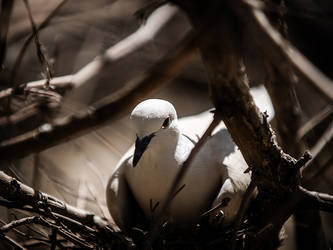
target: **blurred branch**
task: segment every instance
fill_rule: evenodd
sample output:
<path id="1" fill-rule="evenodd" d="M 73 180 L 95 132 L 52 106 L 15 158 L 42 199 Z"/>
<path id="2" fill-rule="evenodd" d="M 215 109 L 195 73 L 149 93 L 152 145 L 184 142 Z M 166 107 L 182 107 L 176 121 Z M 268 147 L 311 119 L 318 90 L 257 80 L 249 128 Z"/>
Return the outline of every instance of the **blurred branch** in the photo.
<path id="1" fill-rule="evenodd" d="M 303 127 L 300 127 L 297 133 L 297 139 L 300 140 L 304 137 L 311 131 L 317 127 L 319 125 L 328 117 L 333 113 L 333 105 L 329 105 L 319 112 L 302 126 Z"/>
<path id="2" fill-rule="evenodd" d="M 91 62 L 86 65 L 75 74 L 52 78 L 49 83 L 51 87 L 60 87 L 62 88 L 67 87 L 78 87 L 87 83 L 95 76 L 97 76 L 111 63 L 115 63 L 121 59 L 124 58 L 142 47 L 152 40 L 161 30 L 167 23 L 177 12 L 177 8 L 167 5 L 159 8 L 149 17 L 146 23 L 141 26 L 137 31 L 132 34 L 105 51 L 103 55 L 97 57 Z M 45 80 L 39 80 L 19 85 L 24 89 L 34 87 L 43 87 L 45 83 Z M 15 89 L 11 88 L 0 92 L 0 99 L 15 94 Z M 22 60 L 17 59 L 17 63 Z"/>
<path id="3" fill-rule="evenodd" d="M 173 50 L 175 52 L 167 55 L 148 72 L 142 75 L 137 79 L 127 84 L 121 89 L 113 94 L 109 97 L 102 100 L 97 103 L 87 111 L 76 114 L 57 120 L 52 123 L 42 125 L 36 130 L 26 134 L 0 142 L 0 154 L 3 156 L 1 160 L 5 161 L 22 157 L 34 152 L 38 152 L 62 142 L 69 138 L 73 138 L 81 134 L 85 131 L 93 129 L 97 126 L 101 125 L 107 121 L 117 119 L 134 107 L 140 101 L 158 87 L 176 77 L 192 60 L 196 55 L 196 51 L 195 40 L 190 33 L 179 46 Z"/>
<path id="4" fill-rule="evenodd" d="M 249 209 L 250 202 L 256 187 L 255 183 L 256 182 L 252 179 L 248 187 L 245 192 L 239 209 L 234 223 L 233 230 L 232 241 L 231 239 L 232 244 L 231 249 L 234 250 L 236 249 L 237 243 L 236 238 L 237 240 L 237 232 L 240 228 L 245 214 L 246 214 L 248 207 Z"/>
<path id="5" fill-rule="evenodd" d="M 10 237 L 2 234 L 0 234 L 0 239 L 4 239 L 7 243 L 15 249 L 26 250 L 26 248 L 22 247 L 18 242 L 14 240 Z"/>
<path id="6" fill-rule="evenodd" d="M 310 180 L 312 177 L 316 176 L 318 171 L 322 171 L 324 169 L 320 170 L 318 170 L 316 164 L 311 164 L 314 163 L 317 157 L 325 148 L 329 147 L 330 143 L 332 143 L 333 135 L 333 122 L 331 122 L 331 123 L 323 134 L 318 140 L 311 150 L 311 153 L 313 157 L 301 170 L 303 173 L 305 182 Z M 325 166 L 329 168 L 329 164 Z"/>
<path id="7" fill-rule="evenodd" d="M 299 187 L 299 189 L 304 196 L 304 197 L 301 203 L 300 202 L 300 207 L 303 209 L 317 209 L 319 210 L 333 213 L 333 196 L 323 193 L 316 192 L 314 191 L 310 191 L 302 187 Z"/>
<path id="8" fill-rule="evenodd" d="M 15 78 L 19 69 L 24 56 L 27 49 L 29 45 L 33 39 L 37 35 L 39 31 L 45 28 L 62 7 L 68 0 L 64 0 L 57 5 L 57 6 L 45 19 L 38 27 L 35 27 L 35 25 L 31 25 L 33 26 L 33 33 L 27 38 L 20 51 L 19 54 L 14 63 L 10 78 L 10 82 L 11 86 L 16 86 L 15 82 Z M 32 24 L 34 23 L 31 17 L 30 19 Z M 45 80 L 44 83 L 45 85 Z M 1 94 L 0 97 L 1 99 Z"/>
<path id="9" fill-rule="evenodd" d="M 2 0 L 1 3 L 0 22 L 0 70 L 2 70 L 4 61 L 5 61 L 6 53 L 7 36 L 9 28 L 10 18 L 12 11 L 14 3 L 14 0 Z"/>
<path id="10" fill-rule="evenodd" d="M 320 93 L 331 101 L 333 101 L 333 82 L 306 58 L 294 47 L 285 39 L 282 36 L 270 23 L 268 19 L 262 10 L 263 8 L 263 3 L 257 0 L 242 0 L 249 6 L 241 6 L 244 8 L 238 8 L 238 10 L 242 9 L 246 12 L 238 12 L 241 14 L 245 15 L 250 19 L 247 21 L 253 25 L 252 31 L 254 32 L 252 35 L 258 42 L 266 55 L 267 59 L 272 63 L 280 70 L 282 74 L 288 75 L 288 71 L 281 62 L 285 62 L 286 61 L 292 65 L 295 71 L 296 75 L 315 86 Z"/>
<path id="11" fill-rule="evenodd" d="M 30 5 L 28 1 L 29 0 L 23 0 L 24 3 L 27 10 L 31 26 L 35 44 L 36 46 L 37 55 L 44 72 L 46 79 L 45 86 L 49 87 L 49 82 L 52 77 L 52 76 L 49 64 L 43 51 L 42 50 L 42 45 L 39 39 L 39 35 L 38 30 L 32 16 Z"/>

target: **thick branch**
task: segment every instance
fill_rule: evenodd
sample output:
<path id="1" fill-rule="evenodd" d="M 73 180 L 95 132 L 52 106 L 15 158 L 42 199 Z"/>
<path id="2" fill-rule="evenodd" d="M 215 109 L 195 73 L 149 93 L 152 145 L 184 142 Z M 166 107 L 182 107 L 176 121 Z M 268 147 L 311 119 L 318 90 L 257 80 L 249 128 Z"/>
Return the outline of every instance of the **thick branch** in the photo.
<path id="1" fill-rule="evenodd" d="M 280 191 L 273 193 L 278 196 L 283 196 L 285 192 L 298 186 L 297 170 L 294 166 L 297 161 L 283 152 L 276 142 L 274 133 L 266 119 L 266 115 L 259 112 L 258 108 L 256 107 L 250 94 L 244 67 L 241 60 L 241 51 L 238 50 L 242 32 L 244 32 L 242 24 L 239 20 L 234 3 L 236 1 L 229 1 L 219 4 L 217 2 L 214 10 L 208 9 L 210 14 L 209 18 L 218 23 L 218 29 L 211 30 L 206 36 L 210 38 L 200 45 L 200 51 L 210 79 L 212 99 L 217 110 L 222 114 L 222 118 L 232 137 L 240 149 L 247 163 L 253 172 L 259 190 L 262 196 L 268 191 L 270 197 L 272 189 L 276 189 Z M 207 20 L 200 20 L 200 16 L 193 22 L 198 30 L 208 28 L 204 25 Z M 195 10 L 189 15 L 194 19 L 196 14 Z"/>

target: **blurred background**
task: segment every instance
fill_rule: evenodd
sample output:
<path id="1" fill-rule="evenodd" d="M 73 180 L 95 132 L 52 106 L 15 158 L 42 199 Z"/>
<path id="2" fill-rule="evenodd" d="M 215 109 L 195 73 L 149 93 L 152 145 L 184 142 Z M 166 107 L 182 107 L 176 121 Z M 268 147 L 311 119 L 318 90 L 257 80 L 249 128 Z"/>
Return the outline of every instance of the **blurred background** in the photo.
<path id="1" fill-rule="evenodd" d="M 7 173 L 25 183 L 77 207 L 88 210 L 111 220 L 105 201 L 105 188 L 107 181 L 118 161 L 134 141 L 135 137 L 128 115 L 121 119 L 109 123 L 80 137 L 25 158 L 2 166 Z M 140 0 L 123 0 L 119 1 L 107 0 L 68 0 L 46 27 L 39 32 L 39 39 L 52 71 L 53 77 L 61 76 L 75 73 L 103 52 L 137 30 L 146 21 L 137 17 L 136 13 L 152 1 Z M 60 111 L 56 116 L 61 116 L 74 113 L 86 108 L 120 88 L 130 80 L 142 74 L 177 45 L 191 28 L 188 19 L 180 10 L 163 28 L 156 37 L 142 48 L 111 65 L 102 75 L 86 84 L 66 94 Z M 323 71 L 331 78 L 333 74 L 331 60 L 333 52 L 332 12 L 333 8 L 330 1 L 314 1 L 308 0 L 303 2 L 303 10 L 297 9 L 298 1 L 291 1 L 296 7 L 288 16 L 290 40 Z M 24 43 L 31 32 L 31 26 L 26 8 L 23 1 L 15 0 L 8 30 L 6 56 L 0 76 L 1 89 L 44 78 L 34 43 L 29 45 L 13 82 L 11 76 L 14 64 Z M 210 100 L 206 75 L 198 54 L 197 60 L 175 80 L 171 83 L 155 92 L 150 98 L 162 98 L 173 103 L 180 117 L 196 115 L 212 107 Z M 304 123 L 320 111 L 333 105 L 326 100 L 311 86 L 297 84 L 295 88 Z M 244 52 L 252 87 L 263 83 L 266 75 L 263 71 L 261 53 L 251 49 L 251 35 L 244 40 Z M 37 26 L 52 12 L 61 1 L 29 0 L 33 18 Z M 313 184 L 317 191 L 333 193 L 332 168 L 324 173 L 317 182 Z M 333 240 L 333 225 L 325 212 L 321 214 L 328 242 Z M 294 249 L 292 217 L 286 227 L 288 238 L 281 249 Z M 14 217 L 13 212 L 2 208 L 0 211 L 3 221 Z M 312 137 L 318 138 L 317 133 L 324 130 L 324 124 L 321 130 L 313 132 Z M 332 120 L 332 111 L 325 122 L 329 124 Z M 25 102 L 21 100 L 16 108 L 21 109 Z M 310 140 L 308 148 L 315 143 Z"/>

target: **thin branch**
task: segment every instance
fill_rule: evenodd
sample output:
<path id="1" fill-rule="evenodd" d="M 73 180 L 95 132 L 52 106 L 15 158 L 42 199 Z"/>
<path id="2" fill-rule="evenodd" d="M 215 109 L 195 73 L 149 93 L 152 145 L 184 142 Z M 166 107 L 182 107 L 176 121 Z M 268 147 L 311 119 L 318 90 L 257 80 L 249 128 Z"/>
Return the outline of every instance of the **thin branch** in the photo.
<path id="1" fill-rule="evenodd" d="M 34 152 L 39 152 L 64 141 L 69 137 L 73 138 L 81 134 L 85 131 L 91 130 L 101 125 L 107 121 L 117 119 L 134 107 L 138 102 L 142 100 L 153 91 L 163 84 L 171 80 L 183 71 L 183 70 L 196 56 L 196 39 L 191 32 L 178 47 L 174 49 L 174 53 L 166 56 L 147 73 L 142 75 L 115 93 L 97 103 L 87 111 L 69 116 L 55 121 L 51 124 L 45 124 L 41 126 L 36 130 L 30 133 L 10 139 L 6 141 L 0 142 L 0 153 L 2 156 L 2 161 L 19 158 Z"/>
<path id="2" fill-rule="evenodd" d="M 37 219 L 37 216 L 30 216 L 32 217 L 27 217 L 20 219 L 12 221 L 9 223 L 1 227 L 0 230 L 1 233 L 5 233 L 11 230 L 12 230 L 17 227 L 28 224 L 32 224 L 36 223 Z"/>
<path id="3" fill-rule="evenodd" d="M 315 172 L 313 173 L 307 173 L 310 172 L 310 171 L 306 171 L 305 175 L 302 180 L 303 185 L 308 186 L 309 186 L 311 182 L 315 182 L 317 181 L 319 177 L 323 176 L 323 174 L 325 174 L 327 170 L 331 168 L 333 165 L 333 155 L 331 155 L 331 156 L 324 165 L 323 165 L 319 168 L 318 168 L 311 170 L 311 172 Z"/>
<path id="4" fill-rule="evenodd" d="M 239 209 L 234 223 L 232 239 L 231 242 L 232 242 L 232 246 L 231 249 L 234 250 L 236 249 L 237 243 L 236 238 L 237 240 L 237 232 L 240 228 L 241 224 L 245 214 L 246 213 L 250 203 L 251 199 L 253 196 L 252 195 L 255 190 L 256 186 L 255 181 L 252 179 L 244 195 Z"/>
<path id="5" fill-rule="evenodd" d="M 319 210 L 333 213 L 333 196 L 328 194 L 316 192 L 314 191 L 310 191 L 300 186 L 299 189 L 304 196 L 303 200 L 300 205 L 300 208 L 305 209 L 317 209 Z"/>
<path id="6" fill-rule="evenodd" d="M 319 112 L 313 117 L 308 121 L 298 130 L 297 135 L 298 140 L 302 139 L 305 136 L 311 131 L 319 125 L 323 121 L 333 113 L 333 105 L 329 105 Z"/>
<path id="7" fill-rule="evenodd" d="M 303 79 L 310 83 L 320 91 L 320 93 L 331 101 L 333 101 L 333 82 L 315 66 L 284 38 L 282 36 L 270 23 L 268 19 L 262 10 L 262 2 L 255 0 L 243 0 L 244 3 L 248 4 L 248 8 L 245 10 L 250 18 L 249 22 L 255 26 L 252 30 L 256 32 L 253 35 L 261 45 L 260 45 L 267 57 L 282 73 L 285 72 L 284 65 L 280 62 L 289 61 L 295 70 L 295 73 Z"/>
<path id="8" fill-rule="evenodd" d="M 318 140 L 311 150 L 312 159 L 309 161 L 308 161 L 306 165 L 301 168 L 305 177 L 305 179 L 307 179 L 317 170 L 311 165 L 314 165 L 310 163 L 314 162 L 317 157 L 325 148 L 331 142 L 333 138 L 333 121 L 328 127 L 321 137 Z"/>
<path id="9" fill-rule="evenodd" d="M 15 78 L 19 69 L 24 56 L 27 49 L 29 45 L 35 36 L 35 34 L 38 34 L 40 30 L 41 30 L 46 27 L 58 12 L 68 0 L 63 0 L 63 1 L 59 3 L 56 7 L 45 19 L 34 31 L 26 40 L 19 53 L 14 63 L 10 78 L 10 84 L 11 82 L 13 86 L 16 86 L 15 82 Z M 45 84 L 45 81 L 43 81 L 43 84 Z M 0 100 L 1 98 L 1 93 L 0 95 Z"/>
<path id="10" fill-rule="evenodd" d="M 177 192 L 179 185 L 186 173 L 195 157 L 210 136 L 214 129 L 217 127 L 221 120 L 219 113 L 215 111 L 213 120 L 203 135 L 196 144 L 183 164 L 176 176 L 172 182 L 169 190 L 167 194 L 166 199 L 161 208 L 160 211 L 159 217 L 156 222 L 153 226 L 151 232 L 151 240 L 153 243 L 158 235 L 160 229 L 160 225 L 165 222 L 164 219 L 171 202 Z"/>
<path id="11" fill-rule="evenodd" d="M 37 209 L 42 209 L 49 208 L 53 212 L 63 215 L 87 225 L 96 226 L 94 227 L 102 228 L 109 224 L 108 222 L 101 218 L 86 211 L 79 209 L 67 204 L 56 198 L 44 193 L 37 191 L 30 187 L 5 174 L 4 172 L 0 171 L 0 196 L 1 196 L 9 201 L 16 203 L 16 207 L 22 207 L 26 205 L 30 205 Z"/>
<path id="12" fill-rule="evenodd" d="M 0 239 L 4 239 L 10 246 L 14 247 L 14 249 L 27 250 L 26 248 L 22 246 L 17 242 L 10 237 L 6 235 L 0 234 Z"/>
<path id="13" fill-rule="evenodd" d="M 28 13 L 29 18 L 33 34 L 36 47 L 37 55 L 44 72 L 46 79 L 45 86 L 49 87 L 50 78 L 51 80 L 52 76 L 49 64 L 46 57 L 43 52 L 42 49 L 42 45 L 39 39 L 39 34 L 34 21 L 33 18 L 29 2 L 27 1 L 29 0 L 23 0 Z"/>
<path id="14" fill-rule="evenodd" d="M 72 88 L 73 87 L 78 87 L 87 83 L 93 78 L 103 72 L 110 63 L 115 63 L 136 51 L 155 38 L 155 37 L 175 14 L 177 13 L 178 9 L 169 5 L 165 5 L 156 10 L 148 19 L 146 23 L 140 27 L 137 31 L 132 34 L 105 51 L 103 55 L 97 57 L 91 62 L 86 65 L 75 74 L 52 78 L 49 86 L 65 88 L 66 87 Z M 19 85 L 23 87 L 21 88 L 43 87 L 45 83 L 44 79 Z M 0 91 L 0 99 L 11 95 L 15 93 L 15 89 L 12 88 Z M 18 58 L 17 62 L 23 60 Z M 59 5 L 54 12 L 61 6 Z"/>

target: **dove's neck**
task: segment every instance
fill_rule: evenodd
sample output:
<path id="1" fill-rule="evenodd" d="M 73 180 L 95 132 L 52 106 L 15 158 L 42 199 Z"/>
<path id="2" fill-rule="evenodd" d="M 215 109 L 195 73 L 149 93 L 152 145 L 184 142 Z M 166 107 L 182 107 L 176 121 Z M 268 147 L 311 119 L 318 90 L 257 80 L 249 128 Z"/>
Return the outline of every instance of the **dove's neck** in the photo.
<path id="1" fill-rule="evenodd" d="M 153 160 L 157 160 L 160 161 L 162 156 L 162 158 L 167 157 L 171 157 L 175 154 L 180 137 L 178 131 L 177 132 L 173 132 L 166 134 L 160 134 L 154 137 L 151 142 L 147 151 L 155 158 L 157 158 Z"/>

